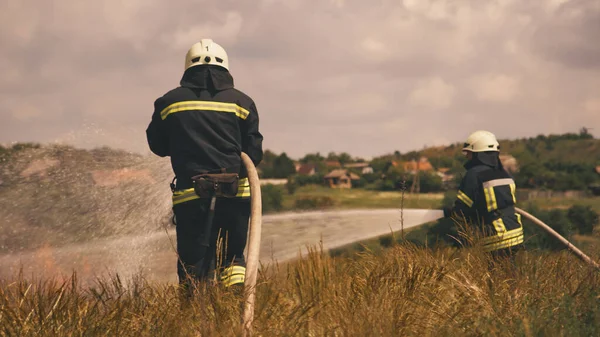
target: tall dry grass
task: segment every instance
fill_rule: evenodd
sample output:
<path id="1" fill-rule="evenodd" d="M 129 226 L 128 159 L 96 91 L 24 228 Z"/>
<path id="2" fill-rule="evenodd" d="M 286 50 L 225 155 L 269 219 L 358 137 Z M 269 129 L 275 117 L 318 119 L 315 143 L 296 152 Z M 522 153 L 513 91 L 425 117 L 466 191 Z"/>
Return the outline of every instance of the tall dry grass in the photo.
<path id="1" fill-rule="evenodd" d="M 493 261 L 475 248 L 430 250 L 400 243 L 378 254 L 366 251 L 352 257 L 332 258 L 318 249 L 312 249 L 300 259 L 285 265 L 273 264 L 261 268 L 258 287 L 254 331 L 257 336 L 593 336 L 600 335 L 600 275 L 566 253 L 519 252 L 514 269 L 510 263 Z M 0 281 L 0 335 L 7 336 L 233 336 L 241 334 L 241 299 L 237 293 L 217 287 L 198 287 L 194 299 L 187 301 L 174 285 L 152 284 L 141 278 L 125 281 L 116 276 L 108 279 L 99 279 L 91 286 L 84 286 L 75 275 L 65 281 L 51 280 L 27 280 L 22 277 Z"/>

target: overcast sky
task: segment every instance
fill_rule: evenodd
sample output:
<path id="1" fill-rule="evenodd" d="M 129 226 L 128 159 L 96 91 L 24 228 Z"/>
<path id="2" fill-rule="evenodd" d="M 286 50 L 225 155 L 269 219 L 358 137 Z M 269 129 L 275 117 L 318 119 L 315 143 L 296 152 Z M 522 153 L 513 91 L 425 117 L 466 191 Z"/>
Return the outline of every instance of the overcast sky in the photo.
<path id="1" fill-rule="evenodd" d="M 186 50 L 201 38 L 212 38 L 227 50 L 236 87 L 251 96 L 258 106 L 265 148 L 297 158 L 311 152 L 345 151 L 355 156 L 370 157 L 398 150 L 403 152 L 428 146 L 462 142 L 471 131 L 487 128 L 501 138 L 530 137 L 538 134 L 576 132 L 585 125 L 598 138 L 600 134 L 600 0 L 498 0 L 494 1 L 474 0 L 250 0 L 246 1 L 138 0 L 0 0 L 0 143 L 19 141 L 66 142 L 82 147 L 105 145 L 147 153 L 145 130 L 150 119 L 154 100 L 180 83 Z"/>

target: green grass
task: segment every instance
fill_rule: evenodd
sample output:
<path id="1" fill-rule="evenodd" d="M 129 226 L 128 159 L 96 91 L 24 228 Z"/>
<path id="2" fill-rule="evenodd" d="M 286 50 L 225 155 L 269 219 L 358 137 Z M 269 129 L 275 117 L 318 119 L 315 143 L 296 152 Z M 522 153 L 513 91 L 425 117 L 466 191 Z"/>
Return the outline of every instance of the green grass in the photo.
<path id="1" fill-rule="evenodd" d="M 575 204 L 579 204 L 583 206 L 591 206 L 595 211 L 600 212 L 600 195 L 595 197 L 577 198 L 540 198 L 523 202 L 520 207 L 524 209 L 529 208 L 534 205 L 541 209 L 563 208 L 564 209 L 571 207 Z"/>
<path id="2" fill-rule="evenodd" d="M 404 197 L 401 191 L 374 191 L 356 188 L 352 189 L 334 189 L 327 187 L 313 185 L 309 185 L 297 189 L 294 194 L 284 194 L 283 205 L 283 210 L 294 210 L 296 200 L 303 197 L 325 197 L 330 198 L 333 202 L 333 209 L 385 208 L 423 208 L 440 208 L 442 204 L 443 194 L 414 194 L 404 193 Z"/>
<path id="3" fill-rule="evenodd" d="M 433 250 L 402 244 L 375 254 L 367 250 L 352 257 L 332 257 L 313 249 L 307 256 L 285 265 L 272 265 L 261 269 L 258 283 L 254 327 L 257 336 L 591 336 L 600 335 L 600 273 L 587 268 L 567 253 L 520 252 L 515 269 L 502 262 L 492 262 L 486 255 L 475 249 L 443 249 Z M 8 336 L 236 336 L 241 334 L 240 309 L 240 296 L 219 287 L 200 287 L 194 300 L 187 302 L 181 298 L 176 286 L 150 283 L 139 278 L 128 284 L 114 277 L 110 279 L 100 279 L 91 285 L 83 285 L 78 279 L 29 281 L 22 278 L 0 281 L 0 334 Z"/>

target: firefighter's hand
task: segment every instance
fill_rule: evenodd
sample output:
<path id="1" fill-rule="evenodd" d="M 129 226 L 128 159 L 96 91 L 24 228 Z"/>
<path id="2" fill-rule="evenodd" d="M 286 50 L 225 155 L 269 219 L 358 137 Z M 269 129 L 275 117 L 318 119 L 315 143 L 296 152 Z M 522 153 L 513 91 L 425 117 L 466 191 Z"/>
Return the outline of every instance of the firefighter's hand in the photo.
<path id="1" fill-rule="evenodd" d="M 451 217 L 452 213 L 452 208 L 448 207 L 444 207 L 443 210 L 444 218 L 448 218 Z"/>

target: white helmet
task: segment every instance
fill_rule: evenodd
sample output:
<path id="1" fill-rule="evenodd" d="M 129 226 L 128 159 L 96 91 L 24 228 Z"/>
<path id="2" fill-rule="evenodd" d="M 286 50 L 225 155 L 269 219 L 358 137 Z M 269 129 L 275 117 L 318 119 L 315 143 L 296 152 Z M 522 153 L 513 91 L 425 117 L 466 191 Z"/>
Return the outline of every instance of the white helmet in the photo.
<path id="1" fill-rule="evenodd" d="M 491 151 L 495 151 L 499 152 L 499 144 L 494 134 L 488 131 L 480 130 L 472 133 L 467 139 L 463 146 L 462 151 L 479 152 Z"/>
<path id="2" fill-rule="evenodd" d="M 199 42 L 194 44 L 188 51 L 186 55 L 185 66 L 185 70 L 191 67 L 199 65 L 217 65 L 229 70 L 228 63 L 228 57 L 226 51 L 218 44 L 211 39 L 203 39 Z"/>

